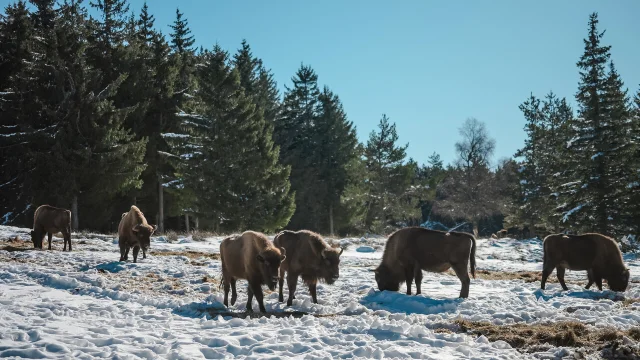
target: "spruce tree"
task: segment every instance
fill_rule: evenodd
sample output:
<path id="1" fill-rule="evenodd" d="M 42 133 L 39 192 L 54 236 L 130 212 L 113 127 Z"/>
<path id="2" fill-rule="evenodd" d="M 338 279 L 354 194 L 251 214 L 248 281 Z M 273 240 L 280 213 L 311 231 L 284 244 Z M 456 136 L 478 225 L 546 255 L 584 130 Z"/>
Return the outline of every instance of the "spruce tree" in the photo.
<path id="1" fill-rule="evenodd" d="M 195 42 L 195 38 L 191 35 L 191 31 L 189 28 L 187 19 L 183 19 L 184 14 L 179 11 L 179 9 L 176 9 L 176 19 L 172 25 L 169 26 L 174 30 L 171 34 L 171 43 L 173 51 L 181 55 L 193 52 L 193 46 Z"/>
<path id="2" fill-rule="evenodd" d="M 291 167 L 290 185 L 295 193 L 296 210 L 288 226 L 292 229 L 308 229 L 320 231 L 320 224 L 322 208 L 320 204 L 326 196 L 325 187 L 319 183 L 318 154 L 316 140 L 314 127 L 321 111 L 319 99 L 320 92 L 317 82 L 318 76 L 311 67 L 302 65 L 292 80 L 293 88 L 286 87 L 281 116 L 276 119 L 274 139 L 280 147 L 280 159 L 283 164 Z"/>
<path id="3" fill-rule="evenodd" d="M 278 148 L 273 145 L 270 130 L 261 113 L 244 93 L 238 72 L 229 66 L 227 53 L 216 46 L 212 52 L 206 52 L 204 64 L 198 72 L 199 85 L 198 100 L 202 107 L 197 114 L 183 114 L 185 133 L 170 133 L 165 135 L 175 146 L 173 156 L 179 159 L 178 166 L 182 186 L 198 196 L 194 203 L 200 212 L 214 221 L 213 226 L 216 230 L 235 230 L 248 227 L 256 230 L 271 231 L 286 225 L 294 210 L 293 198 L 288 181 L 289 168 L 278 164 Z"/>
<path id="4" fill-rule="evenodd" d="M 418 203 L 405 204 L 403 201 L 413 175 L 411 166 L 404 163 L 408 144 L 402 145 L 397 144 L 399 138 L 397 134 L 395 123 L 391 123 L 384 113 L 378 125 L 378 131 L 371 132 L 364 151 L 364 158 L 368 175 L 367 181 L 369 190 L 369 198 L 366 205 L 365 225 L 369 230 L 378 231 L 385 231 L 387 226 L 397 226 L 399 221 L 406 220 L 408 209 L 413 210 L 417 209 Z"/>
<path id="5" fill-rule="evenodd" d="M 581 79 L 576 97 L 578 104 L 578 116 L 573 127 L 573 138 L 569 141 L 570 161 L 567 168 L 571 169 L 570 180 L 563 188 L 563 221 L 578 230 L 589 230 L 611 235 L 618 234 L 615 217 L 620 213 L 618 198 L 621 188 L 620 178 L 622 170 L 616 164 L 620 161 L 625 161 L 624 148 L 616 145 L 626 144 L 628 139 L 623 133 L 628 127 L 629 120 L 626 96 L 614 67 L 610 66 L 608 75 L 606 69 L 610 56 L 610 46 L 605 46 L 600 43 L 605 32 L 599 32 L 597 28 L 598 20 L 596 12 L 589 18 L 589 36 L 584 40 L 585 50 L 578 64 Z"/>
<path id="6" fill-rule="evenodd" d="M 321 107 L 314 131 L 316 139 L 312 142 L 318 145 L 315 151 L 319 153 L 317 165 L 318 166 L 319 182 L 324 188 L 322 192 L 326 194 L 321 204 L 326 210 L 328 226 L 321 226 L 322 231 L 328 228 L 330 234 L 334 234 L 335 228 L 334 224 L 335 212 L 339 211 L 340 199 L 346 187 L 348 180 L 348 165 L 356 156 L 356 147 L 358 143 L 354 126 L 352 122 L 348 121 L 339 97 L 325 86 L 318 99 Z"/>
<path id="7" fill-rule="evenodd" d="M 34 25 L 24 0 L 7 6 L 4 10 L 4 15 L 0 17 L 0 216 L 0 224 L 7 224 L 19 221 L 29 222 L 27 214 L 31 205 L 30 189 L 28 182 L 31 177 L 29 173 L 31 169 L 28 160 L 29 146 L 37 144 L 27 124 L 30 99 L 32 97 L 30 77 L 33 71 L 34 47 Z"/>

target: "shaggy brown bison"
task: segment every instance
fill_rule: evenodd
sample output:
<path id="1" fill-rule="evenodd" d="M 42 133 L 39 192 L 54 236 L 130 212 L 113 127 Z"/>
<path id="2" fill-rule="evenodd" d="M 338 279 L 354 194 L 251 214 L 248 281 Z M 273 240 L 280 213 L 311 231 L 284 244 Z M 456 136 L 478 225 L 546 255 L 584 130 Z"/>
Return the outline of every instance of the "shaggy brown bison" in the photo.
<path id="1" fill-rule="evenodd" d="M 266 312 L 263 302 L 263 294 L 261 285 L 266 284 L 270 290 L 274 291 L 278 280 L 278 274 L 281 263 L 286 257 L 286 251 L 283 247 L 279 249 L 263 234 L 251 231 L 247 231 L 240 235 L 226 238 L 220 243 L 220 252 L 222 267 L 222 283 L 224 287 L 224 305 L 228 307 L 228 296 L 230 287 L 232 291 L 231 305 L 234 305 L 237 298 L 236 283 L 237 279 L 244 279 L 248 281 L 248 297 L 246 309 L 252 312 L 252 301 L 254 294 L 261 312 Z"/>
<path id="2" fill-rule="evenodd" d="M 397 231 L 390 236 L 386 244 L 381 263 L 375 271 L 375 277 L 379 290 L 399 291 L 400 282 L 407 282 L 407 295 L 411 295 L 411 283 L 415 279 L 417 291 L 416 295 L 421 293 L 422 270 L 433 272 L 443 272 L 452 267 L 462 284 L 460 298 L 467 298 L 469 293 L 470 279 L 467 272 L 469 262 L 471 273 L 475 279 L 475 262 L 476 240 L 472 234 L 457 232 L 445 232 L 418 227 L 409 227 Z"/>
<path id="3" fill-rule="evenodd" d="M 621 253 L 614 239 L 595 233 L 589 233 L 580 235 L 553 234 L 546 237 L 543 243 L 543 269 L 541 283 L 541 289 L 545 289 L 547 279 L 555 267 L 557 273 L 557 277 L 563 289 L 568 290 L 564 280 L 565 269 L 587 271 L 588 279 L 587 290 L 595 282 L 599 290 L 602 290 L 602 279 L 606 279 L 610 289 L 614 291 L 625 291 L 628 285 L 630 273 L 624 265 Z"/>
<path id="4" fill-rule="evenodd" d="M 44 235 L 47 234 L 48 238 L 48 249 L 51 250 L 52 240 L 52 236 L 54 233 L 61 232 L 64 239 L 64 244 L 63 251 L 66 251 L 68 242 L 69 247 L 69 251 L 72 251 L 71 238 L 71 213 L 69 210 L 58 208 L 48 205 L 41 205 L 36 210 L 34 216 L 34 222 L 33 229 L 31 232 L 31 236 L 34 247 L 42 249 Z"/>
<path id="5" fill-rule="evenodd" d="M 143 254 L 143 258 L 146 258 L 146 252 L 150 246 L 150 237 L 157 228 L 157 226 L 149 224 L 140 209 L 133 205 L 128 213 L 123 213 L 118 227 L 120 255 L 121 253 L 120 261 L 127 261 L 130 248 L 133 248 L 133 255 L 134 263 L 137 263 L 137 258 L 140 248 L 142 248 Z"/>
<path id="6" fill-rule="evenodd" d="M 320 235 L 310 231 L 303 230 L 298 232 L 288 231 L 284 231 L 275 236 L 274 243 L 275 247 L 283 247 L 288 255 L 282 263 L 280 268 L 279 291 L 279 301 L 283 303 L 283 288 L 285 271 L 288 274 L 287 279 L 287 283 L 289 290 L 289 296 L 286 305 L 291 306 L 294 298 L 298 277 L 301 276 L 304 282 L 307 284 L 314 303 L 317 303 L 317 299 L 316 288 L 318 279 L 323 279 L 327 284 L 332 284 L 339 278 L 339 270 L 340 256 L 344 250 L 330 247 L 322 238 Z"/>

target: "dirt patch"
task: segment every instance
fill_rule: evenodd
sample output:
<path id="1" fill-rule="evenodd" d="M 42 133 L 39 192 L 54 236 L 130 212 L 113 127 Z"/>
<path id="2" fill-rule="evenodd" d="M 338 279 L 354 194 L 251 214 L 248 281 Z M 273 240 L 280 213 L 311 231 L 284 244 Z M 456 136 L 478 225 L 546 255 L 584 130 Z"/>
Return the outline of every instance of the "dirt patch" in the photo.
<path id="1" fill-rule="evenodd" d="M 528 352 L 538 351 L 545 347 L 568 347 L 589 349 L 593 351 L 608 348 L 614 348 L 613 355 L 617 354 L 621 349 L 623 353 L 631 351 L 628 355 L 640 357 L 640 348 L 631 346 L 619 347 L 625 343 L 625 337 L 634 341 L 640 341 L 640 327 L 635 327 L 628 330 L 621 330 L 613 328 L 601 328 L 588 327 L 584 324 L 577 322 L 560 322 L 549 324 L 530 324 L 496 325 L 486 322 L 475 322 L 458 319 L 455 323 L 461 332 L 485 336 L 491 341 L 503 340 L 515 348 Z"/>
<path id="2" fill-rule="evenodd" d="M 203 257 L 208 258 L 215 260 L 220 260 L 220 254 L 216 253 L 209 253 L 193 251 L 160 251 L 158 252 L 154 252 L 150 255 L 159 256 L 184 256 L 190 259 L 199 259 Z M 191 263 L 194 265 L 205 265 L 198 263 Z"/>
<path id="3" fill-rule="evenodd" d="M 26 241 L 22 240 L 18 235 L 16 237 L 2 241 L 0 241 L 0 250 L 4 250 L 9 252 L 33 250 L 33 244 L 30 240 Z"/>

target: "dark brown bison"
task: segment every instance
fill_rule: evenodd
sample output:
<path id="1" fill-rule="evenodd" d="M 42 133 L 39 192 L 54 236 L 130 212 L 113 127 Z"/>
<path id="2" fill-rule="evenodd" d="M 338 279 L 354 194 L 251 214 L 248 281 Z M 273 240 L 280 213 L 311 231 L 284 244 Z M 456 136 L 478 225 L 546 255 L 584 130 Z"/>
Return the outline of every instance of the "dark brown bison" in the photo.
<path id="1" fill-rule="evenodd" d="M 497 238 L 500 239 L 506 237 L 507 233 L 507 230 L 506 229 L 502 229 L 496 233 Z"/>
<path id="2" fill-rule="evenodd" d="M 544 252 L 543 257 L 543 269 L 541 283 L 541 289 L 545 289 L 547 279 L 555 267 L 557 273 L 557 277 L 563 289 L 568 290 L 564 280 L 565 269 L 587 271 L 588 279 L 587 290 L 595 282 L 599 290 L 602 290 L 602 279 L 606 279 L 610 289 L 614 291 L 625 291 L 628 285 L 630 273 L 624 265 L 621 252 L 613 239 L 597 233 L 587 233 L 589 234 L 575 235 L 555 234 L 547 236 L 544 240 L 543 245 Z"/>
<path id="3" fill-rule="evenodd" d="M 278 273 L 282 261 L 286 259 L 286 249 L 278 248 L 263 234 L 251 231 L 247 231 L 240 235 L 225 238 L 220 245 L 220 252 L 222 267 L 222 283 L 224 287 L 224 305 L 228 307 L 228 296 L 230 287 L 232 291 L 231 305 L 234 305 L 237 298 L 236 283 L 237 279 L 244 279 L 248 281 L 248 297 L 246 309 L 252 312 L 252 301 L 254 294 L 261 312 L 266 312 L 263 302 L 263 294 L 261 285 L 266 284 L 270 290 L 274 291 L 278 280 Z"/>
<path id="4" fill-rule="evenodd" d="M 314 303 L 317 303 L 317 299 L 316 288 L 318 279 L 323 279 L 327 284 L 332 284 L 339 278 L 339 270 L 340 256 L 344 250 L 330 247 L 323 239 L 320 235 L 310 231 L 303 230 L 298 232 L 288 231 L 284 231 L 275 236 L 274 243 L 275 247 L 283 247 L 288 255 L 282 263 L 280 268 L 279 291 L 279 301 L 283 303 L 283 288 L 285 271 L 288 275 L 287 280 L 289 295 L 286 305 L 291 306 L 294 298 L 298 277 L 301 276 L 304 282 L 307 284 Z"/>
<path id="5" fill-rule="evenodd" d="M 400 282 L 406 282 L 407 288 L 407 295 L 411 295 L 411 283 L 415 279 L 417 291 L 416 295 L 421 293 L 422 270 L 433 272 L 443 272 L 452 267 L 462 284 L 460 298 L 467 298 L 469 293 L 470 279 L 467 272 L 469 262 L 471 273 L 475 279 L 475 262 L 476 240 L 472 234 L 457 232 L 445 232 L 418 227 L 408 227 L 397 231 L 390 236 L 386 244 L 381 263 L 375 271 L 375 277 L 379 290 L 399 291 Z"/>
<path id="6" fill-rule="evenodd" d="M 134 263 L 136 263 L 139 251 L 142 247 L 143 254 L 143 258 L 146 258 L 146 252 L 150 246 L 150 237 L 157 228 L 157 226 L 148 224 L 147 220 L 139 208 L 133 205 L 128 213 L 123 213 L 118 227 L 120 255 L 121 253 L 120 261 L 127 261 L 130 249 L 133 248 L 133 255 Z"/>
<path id="7" fill-rule="evenodd" d="M 54 233 L 62 232 L 64 243 L 63 251 L 66 251 L 68 242 L 69 247 L 69 251 L 72 251 L 71 238 L 71 213 L 69 210 L 58 208 L 48 205 L 42 205 L 36 209 L 34 216 L 34 222 L 33 229 L 31 232 L 31 236 L 34 247 L 42 249 L 43 239 L 46 233 L 48 237 L 48 249 L 51 250 L 52 237 Z"/>

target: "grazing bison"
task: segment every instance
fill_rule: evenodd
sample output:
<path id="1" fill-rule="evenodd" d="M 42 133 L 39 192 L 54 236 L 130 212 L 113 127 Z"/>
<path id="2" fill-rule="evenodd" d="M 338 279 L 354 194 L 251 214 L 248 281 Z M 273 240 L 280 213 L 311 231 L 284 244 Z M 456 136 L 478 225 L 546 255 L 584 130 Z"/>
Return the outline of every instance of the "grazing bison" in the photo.
<path id="1" fill-rule="evenodd" d="M 134 263 L 137 263 L 137 258 L 140 248 L 142 248 L 143 254 L 143 258 L 146 258 L 146 252 L 150 246 L 150 237 L 157 228 L 157 226 L 148 224 L 146 219 L 140 209 L 133 205 L 128 213 L 123 213 L 118 227 L 120 255 L 121 253 L 120 261 L 127 261 L 130 248 L 133 248 L 133 255 Z"/>
<path id="2" fill-rule="evenodd" d="M 254 294 L 261 312 L 266 312 L 263 302 L 263 294 L 261 285 L 266 284 L 270 290 L 274 291 L 278 280 L 278 274 L 281 263 L 286 257 L 286 251 L 283 247 L 279 249 L 263 234 L 251 231 L 247 231 L 240 235 L 226 238 L 220 243 L 220 252 L 222 267 L 222 283 L 224 287 L 224 305 L 228 307 L 228 297 L 230 286 L 232 291 L 231 305 L 234 305 L 237 298 L 236 283 L 237 279 L 246 279 L 248 283 L 248 297 L 246 309 L 252 311 L 252 301 Z"/>
<path id="3" fill-rule="evenodd" d="M 621 253 L 614 239 L 595 233 L 587 233 L 589 234 L 575 235 L 555 234 L 547 236 L 544 240 L 543 245 L 544 252 L 543 259 L 543 269 L 541 283 L 541 289 L 545 290 L 545 285 L 548 277 L 555 267 L 557 273 L 557 277 L 563 289 L 568 290 L 564 280 L 565 269 L 587 271 L 588 279 L 587 290 L 595 282 L 599 290 L 602 290 L 602 279 L 606 279 L 610 289 L 614 291 L 625 291 L 628 285 L 630 273 L 624 265 Z"/>
<path id="4" fill-rule="evenodd" d="M 31 232 L 31 236 L 34 247 L 42 249 L 44 235 L 48 234 L 48 249 L 51 250 L 52 237 L 54 233 L 61 232 L 64 239 L 64 244 L 63 251 L 66 251 L 68 242 L 69 247 L 69 251 L 72 251 L 71 238 L 71 213 L 69 210 L 58 208 L 48 205 L 42 205 L 36 209 L 34 216 L 34 222 L 33 229 Z"/>
<path id="5" fill-rule="evenodd" d="M 307 284 L 314 303 L 317 303 L 316 287 L 318 279 L 323 279 L 327 284 L 332 284 L 339 278 L 339 270 L 340 256 L 344 250 L 330 247 L 322 238 L 319 234 L 309 231 L 304 230 L 295 232 L 291 231 L 284 231 L 275 236 L 274 243 L 275 247 L 283 247 L 288 255 L 282 263 L 280 268 L 279 289 L 279 301 L 283 303 L 283 288 L 285 271 L 288 275 L 287 280 L 289 295 L 286 305 L 291 306 L 294 298 L 298 277 L 301 276 L 304 282 Z"/>
<path id="6" fill-rule="evenodd" d="M 407 295 L 411 295 L 411 284 L 415 277 L 417 294 L 421 293 L 422 270 L 433 272 L 443 272 L 452 267 L 462 284 L 460 298 L 468 298 L 470 279 L 467 272 L 469 262 L 471 273 L 475 279 L 475 262 L 476 240 L 472 234 L 457 232 L 445 232 L 418 227 L 408 227 L 397 231 L 390 236 L 386 244 L 381 264 L 375 271 L 375 277 L 379 290 L 398 291 L 401 282 L 407 282 Z"/>

